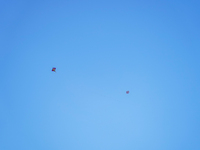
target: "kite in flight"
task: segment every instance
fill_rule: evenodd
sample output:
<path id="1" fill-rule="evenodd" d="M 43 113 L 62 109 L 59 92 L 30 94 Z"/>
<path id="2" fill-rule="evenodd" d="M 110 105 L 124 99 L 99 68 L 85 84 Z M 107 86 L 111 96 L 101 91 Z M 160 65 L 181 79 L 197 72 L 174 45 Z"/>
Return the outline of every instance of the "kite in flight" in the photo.
<path id="1" fill-rule="evenodd" d="M 56 68 L 55 67 L 51 69 L 53 70 L 51 71 L 56 72 Z"/>
<path id="2" fill-rule="evenodd" d="M 126 94 L 129 94 L 129 91 L 126 91 Z"/>

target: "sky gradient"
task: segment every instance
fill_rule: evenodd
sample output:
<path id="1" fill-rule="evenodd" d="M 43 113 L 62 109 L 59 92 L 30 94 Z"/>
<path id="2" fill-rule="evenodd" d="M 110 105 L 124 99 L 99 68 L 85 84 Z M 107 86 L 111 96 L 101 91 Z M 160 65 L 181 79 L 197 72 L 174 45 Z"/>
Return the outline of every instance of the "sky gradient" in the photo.
<path id="1" fill-rule="evenodd" d="M 0 5 L 0 54 L 1 72 L 0 77 L 1 81 L 0 92 L 0 150 L 7 150 L 200 150 L 200 144 L 200 58 L 200 1 L 196 0 L 185 1 L 177 0 L 151 0 L 135 1 L 131 0 L 117 1 L 108 0 L 94 1 L 88 0 L 84 1 L 68 0 L 64 1 L 44 0 L 27 1 L 1 0 Z M 52 67 L 57 67 L 56 73 L 51 71 Z M 127 89 L 130 93 L 126 94 Z"/>

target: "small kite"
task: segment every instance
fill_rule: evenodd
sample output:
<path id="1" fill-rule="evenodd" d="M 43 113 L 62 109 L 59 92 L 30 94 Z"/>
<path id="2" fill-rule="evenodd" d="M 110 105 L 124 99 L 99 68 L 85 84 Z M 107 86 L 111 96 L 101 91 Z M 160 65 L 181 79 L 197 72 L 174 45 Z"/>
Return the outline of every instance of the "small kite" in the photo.
<path id="1" fill-rule="evenodd" d="M 53 70 L 51 71 L 56 72 L 56 68 L 55 67 L 51 69 Z"/>
<path id="2" fill-rule="evenodd" d="M 129 94 L 129 91 L 126 91 L 126 94 Z"/>

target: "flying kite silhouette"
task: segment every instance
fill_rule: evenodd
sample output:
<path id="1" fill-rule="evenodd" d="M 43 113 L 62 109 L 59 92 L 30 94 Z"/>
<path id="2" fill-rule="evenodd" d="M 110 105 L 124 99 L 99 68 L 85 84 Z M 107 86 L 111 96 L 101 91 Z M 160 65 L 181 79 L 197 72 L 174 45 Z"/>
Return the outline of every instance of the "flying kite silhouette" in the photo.
<path id="1" fill-rule="evenodd" d="M 54 66 L 52 69 L 53 72 L 56 72 L 56 68 Z"/>

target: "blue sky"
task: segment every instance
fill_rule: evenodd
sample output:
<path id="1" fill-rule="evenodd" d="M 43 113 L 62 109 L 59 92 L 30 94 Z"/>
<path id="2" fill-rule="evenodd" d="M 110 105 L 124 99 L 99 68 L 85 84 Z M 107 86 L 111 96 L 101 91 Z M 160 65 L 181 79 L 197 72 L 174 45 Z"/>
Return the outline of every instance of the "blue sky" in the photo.
<path id="1" fill-rule="evenodd" d="M 200 29 L 200 23 L 199 19 L 200 13 L 200 1 L 196 0 L 185 1 L 177 0 L 164 1 L 153 0 L 133 1 L 129 0 L 119 1 L 104 0 L 100 1 L 71 1 L 24 1 L 11 1 L 1 0 L 0 5 L 0 61 L 1 65 L 0 108 L 0 149 L 5 150 L 104 150 L 200 150 L 200 96 L 199 92 L 200 86 Z M 57 73 L 51 72 L 52 67 L 57 67 Z M 127 89 L 131 92 L 126 94 Z"/>

